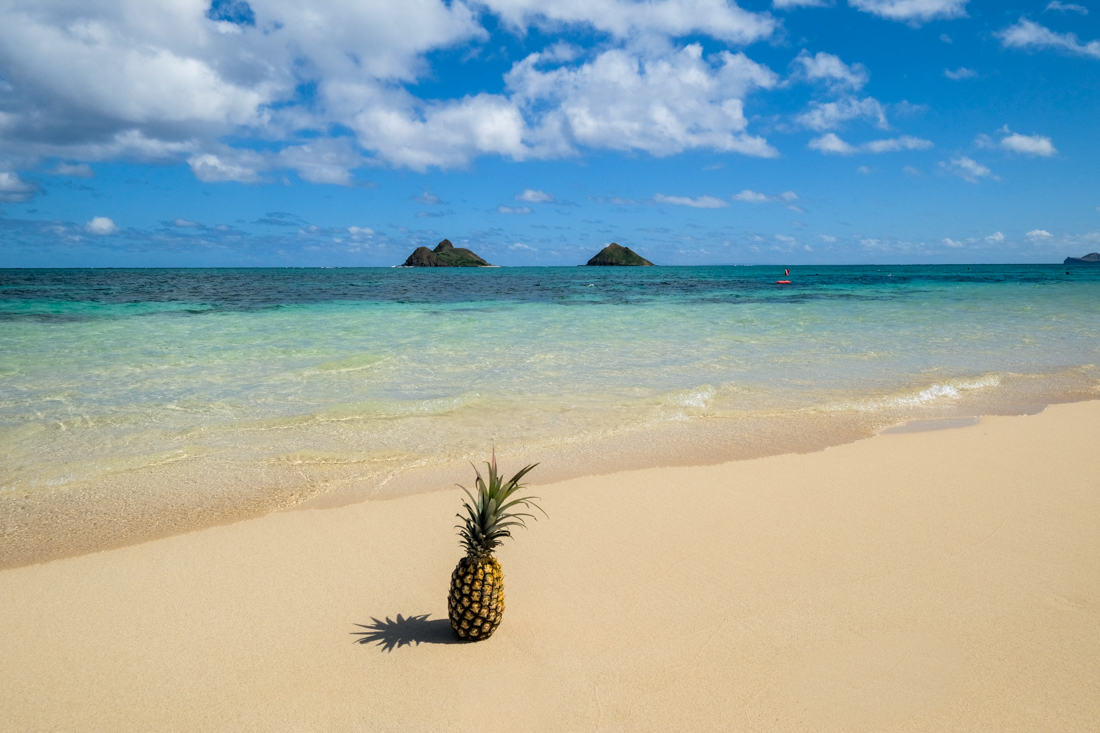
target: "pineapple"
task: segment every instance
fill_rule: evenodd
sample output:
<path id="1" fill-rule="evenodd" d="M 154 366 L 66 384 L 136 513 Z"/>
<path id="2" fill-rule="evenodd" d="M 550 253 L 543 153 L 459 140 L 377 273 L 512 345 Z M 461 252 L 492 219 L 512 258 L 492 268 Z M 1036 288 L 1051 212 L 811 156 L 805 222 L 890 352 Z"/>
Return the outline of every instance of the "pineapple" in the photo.
<path id="1" fill-rule="evenodd" d="M 510 498 L 523 487 L 518 481 L 538 464 L 528 465 L 506 481 L 498 474 L 494 450 L 486 481 L 476 468 L 476 496 L 461 485 L 469 501 L 463 500 L 464 514 L 456 514 L 463 522 L 456 527 L 466 554 L 459 562 L 452 575 L 448 605 L 450 622 L 458 637 L 466 642 L 488 639 L 500 624 L 505 605 L 502 567 L 492 553 L 500 545 L 503 538 L 511 536 L 510 526 L 525 526 L 525 517 L 536 518 L 532 514 L 518 511 L 521 507 L 542 510 L 533 500 L 538 497 Z"/>

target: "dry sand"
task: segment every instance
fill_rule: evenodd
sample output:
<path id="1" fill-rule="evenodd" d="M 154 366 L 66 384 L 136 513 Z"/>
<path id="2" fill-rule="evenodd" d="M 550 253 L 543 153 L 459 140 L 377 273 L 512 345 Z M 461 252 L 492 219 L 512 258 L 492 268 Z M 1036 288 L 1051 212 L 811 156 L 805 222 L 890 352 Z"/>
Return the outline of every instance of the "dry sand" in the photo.
<path id="1" fill-rule="evenodd" d="M 983 419 L 977 426 L 882 436 L 819 452 L 687 469 L 655 469 L 579 479 L 537 487 L 549 514 L 502 550 L 509 604 L 502 626 L 488 643 L 452 644 L 444 602 L 450 572 L 460 553 L 452 527 L 460 495 L 450 491 L 328 509 L 292 511 L 127 548 L 0 572 L 0 728 L 7 731 L 476 731 L 531 730 L 566 731 L 1100 731 L 1100 469 L 1096 449 L 1100 402 L 1053 406 L 1035 416 Z"/>

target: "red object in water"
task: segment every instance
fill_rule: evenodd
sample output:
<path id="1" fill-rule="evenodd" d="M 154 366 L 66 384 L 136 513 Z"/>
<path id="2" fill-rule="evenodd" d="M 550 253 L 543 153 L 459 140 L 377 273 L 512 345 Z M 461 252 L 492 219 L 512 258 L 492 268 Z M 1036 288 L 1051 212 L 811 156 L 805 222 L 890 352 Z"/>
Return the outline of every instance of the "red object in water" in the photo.
<path id="1" fill-rule="evenodd" d="M 789 276 L 789 269 L 785 269 L 784 275 L 787 276 Z"/>
<path id="2" fill-rule="evenodd" d="M 776 281 L 776 284 L 791 284 L 791 281 L 787 280 L 780 280 Z"/>

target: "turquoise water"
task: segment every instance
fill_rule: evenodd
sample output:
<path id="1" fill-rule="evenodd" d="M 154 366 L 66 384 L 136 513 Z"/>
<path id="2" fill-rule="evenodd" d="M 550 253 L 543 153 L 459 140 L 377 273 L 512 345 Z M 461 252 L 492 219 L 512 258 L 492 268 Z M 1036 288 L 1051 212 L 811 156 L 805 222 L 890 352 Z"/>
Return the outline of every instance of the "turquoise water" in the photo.
<path id="1" fill-rule="evenodd" d="M 1100 395 L 1100 269 L 1056 266 L 803 267 L 791 272 L 792 286 L 777 285 L 783 270 L 763 267 L 282 270 L 0 270 L 0 514 L 10 536 L 35 531 L 36 501 L 55 507 L 108 505 L 125 491 L 127 507 L 147 518 L 183 502 L 196 517 L 205 503 L 225 516 L 271 510 L 329 494 L 363 497 L 447 487 L 465 474 L 435 484 L 448 468 L 483 456 L 491 444 L 509 460 L 543 460 L 542 479 L 635 465 L 736 458 L 840 443 L 913 418 L 1020 412 L 1051 402 Z"/>

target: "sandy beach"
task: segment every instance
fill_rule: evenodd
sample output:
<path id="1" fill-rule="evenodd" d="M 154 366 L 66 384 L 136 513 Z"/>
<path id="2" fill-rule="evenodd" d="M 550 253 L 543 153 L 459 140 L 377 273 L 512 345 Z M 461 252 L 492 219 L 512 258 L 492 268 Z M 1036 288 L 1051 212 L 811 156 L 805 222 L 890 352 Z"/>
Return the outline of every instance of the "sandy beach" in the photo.
<path id="1" fill-rule="evenodd" d="M 509 605 L 499 632 L 484 644 L 455 644 L 446 619 L 446 587 L 460 552 L 453 528 L 460 493 L 447 491 L 332 508 L 290 511 L 125 548 L 0 572 L 0 730 L 595 731 L 1085 731 L 1100 728 L 1100 474 L 1095 455 L 1100 401 L 1052 406 L 1033 416 L 983 418 L 977 425 L 884 435 L 822 451 L 701 467 L 624 472 L 536 486 L 548 514 L 501 551 Z"/>

